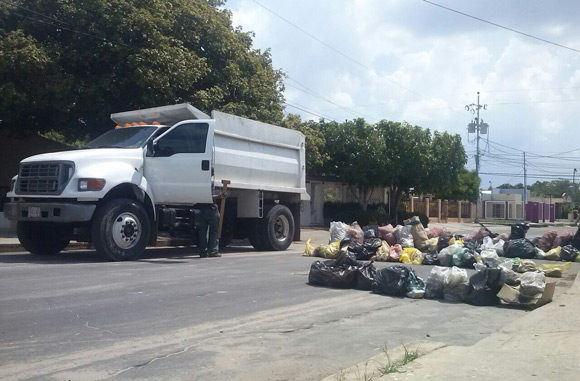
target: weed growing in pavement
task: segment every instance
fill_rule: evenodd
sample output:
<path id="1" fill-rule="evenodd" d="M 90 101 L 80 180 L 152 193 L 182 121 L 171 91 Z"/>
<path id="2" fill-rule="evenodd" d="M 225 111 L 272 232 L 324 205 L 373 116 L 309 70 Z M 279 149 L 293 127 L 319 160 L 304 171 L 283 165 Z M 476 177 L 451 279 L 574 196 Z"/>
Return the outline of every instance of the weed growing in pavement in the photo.
<path id="1" fill-rule="evenodd" d="M 419 357 L 418 348 L 413 351 L 409 351 L 404 344 L 403 347 L 405 352 L 402 360 L 392 361 L 388 353 L 387 345 L 383 345 L 382 349 L 385 354 L 387 358 L 388 363 L 378 368 L 382 375 L 386 375 L 392 373 L 403 373 L 407 370 L 403 367 L 407 364 L 413 361 Z"/>
<path id="2" fill-rule="evenodd" d="M 368 370 L 368 360 L 365 364 L 363 378 L 360 376 L 358 367 L 357 365 L 357 370 L 356 374 L 357 380 L 372 381 L 375 377 L 372 371 L 369 375 Z"/>

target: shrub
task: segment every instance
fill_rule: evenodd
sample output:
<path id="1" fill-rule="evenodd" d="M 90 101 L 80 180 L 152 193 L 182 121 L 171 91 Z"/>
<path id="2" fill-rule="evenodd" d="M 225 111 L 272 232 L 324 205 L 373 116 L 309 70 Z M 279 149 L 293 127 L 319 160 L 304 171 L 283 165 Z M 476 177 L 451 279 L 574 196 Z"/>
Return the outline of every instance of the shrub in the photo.
<path id="1" fill-rule="evenodd" d="M 384 204 L 370 204 L 365 212 L 363 211 L 359 203 L 325 202 L 323 210 L 324 217 L 326 221 L 341 221 L 350 224 L 356 220 L 361 226 L 367 225 L 372 222 L 375 222 L 380 225 L 389 223 L 389 217 L 387 213 L 388 207 Z"/>

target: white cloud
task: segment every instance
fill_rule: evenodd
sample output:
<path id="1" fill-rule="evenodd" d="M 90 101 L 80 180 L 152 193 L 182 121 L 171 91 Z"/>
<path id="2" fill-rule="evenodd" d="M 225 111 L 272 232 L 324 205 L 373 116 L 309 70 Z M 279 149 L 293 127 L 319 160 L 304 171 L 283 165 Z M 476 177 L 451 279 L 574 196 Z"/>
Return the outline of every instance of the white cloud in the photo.
<path id="1" fill-rule="evenodd" d="M 465 129 L 473 115 L 465 111 L 464 105 L 476 102 L 477 91 L 481 92 L 481 102 L 490 105 L 480 116 L 490 125 L 490 140 L 531 152 L 562 151 L 578 148 L 577 103 L 564 101 L 580 100 L 580 56 L 576 53 L 445 11 L 421 2 L 371 0 L 267 1 L 266 6 L 344 54 L 339 54 L 248 0 L 229 0 L 227 6 L 234 7 L 234 23 L 256 32 L 255 45 L 263 49 L 271 46 L 274 64 L 328 100 L 357 111 L 372 122 L 379 119 L 406 120 L 410 123 L 460 134 L 469 150 L 475 149 L 465 142 Z M 580 49 L 580 27 L 575 19 L 580 3 L 569 4 L 570 9 L 566 11 L 539 0 L 531 0 L 525 4 L 493 0 L 484 4 L 476 2 L 452 2 L 445 5 Z M 339 120 L 350 119 L 356 117 L 348 111 L 288 86 L 286 99 Z M 318 118 L 301 111 L 304 119 Z"/>

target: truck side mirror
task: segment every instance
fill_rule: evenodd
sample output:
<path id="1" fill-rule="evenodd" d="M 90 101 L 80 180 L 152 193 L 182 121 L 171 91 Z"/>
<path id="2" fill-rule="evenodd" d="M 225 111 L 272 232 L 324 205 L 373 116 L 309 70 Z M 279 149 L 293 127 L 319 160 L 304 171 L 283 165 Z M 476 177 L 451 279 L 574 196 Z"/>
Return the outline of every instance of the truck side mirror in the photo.
<path id="1" fill-rule="evenodd" d="M 147 149 L 146 156 L 151 157 L 155 156 L 155 145 L 153 140 L 149 140 L 147 143 Z"/>

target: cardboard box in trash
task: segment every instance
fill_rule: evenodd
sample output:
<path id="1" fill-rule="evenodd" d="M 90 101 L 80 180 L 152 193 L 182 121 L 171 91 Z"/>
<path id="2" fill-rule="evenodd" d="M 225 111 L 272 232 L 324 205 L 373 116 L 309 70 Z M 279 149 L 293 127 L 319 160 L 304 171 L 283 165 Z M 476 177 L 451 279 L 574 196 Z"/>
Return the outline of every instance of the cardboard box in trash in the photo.
<path id="1" fill-rule="evenodd" d="M 500 299 L 509 304 L 521 305 L 530 308 L 536 308 L 551 302 L 554 294 L 556 283 L 554 282 L 548 282 L 545 286 L 544 292 L 540 296 L 532 297 L 526 297 L 521 295 L 519 290 L 519 286 L 514 287 L 504 284 L 501 290 L 497 295 Z"/>

